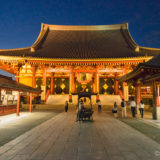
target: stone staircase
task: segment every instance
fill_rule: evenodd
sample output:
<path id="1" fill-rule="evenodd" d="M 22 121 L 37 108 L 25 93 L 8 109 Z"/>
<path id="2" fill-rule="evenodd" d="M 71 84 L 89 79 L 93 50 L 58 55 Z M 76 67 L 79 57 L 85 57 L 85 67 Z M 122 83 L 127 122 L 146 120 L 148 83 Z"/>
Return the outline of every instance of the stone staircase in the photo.
<path id="1" fill-rule="evenodd" d="M 69 95 L 49 95 L 47 100 L 46 103 L 47 104 L 55 105 L 59 105 L 63 104 L 64 106 L 66 99 L 68 102 L 69 98 Z"/>
<path id="2" fill-rule="evenodd" d="M 100 95 L 101 104 L 104 105 L 113 105 L 115 101 L 116 103 L 117 101 L 117 105 L 120 105 L 121 101 L 121 99 L 120 95 Z"/>
<path id="3" fill-rule="evenodd" d="M 46 104 L 55 105 L 64 105 L 66 100 L 69 101 L 69 95 L 49 95 L 47 100 L 46 103 Z M 113 105 L 115 101 L 116 102 L 117 102 L 118 105 L 120 105 L 121 101 L 121 99 L 119 95 L 100 95 L 101 104 L 104 105 Z M 72 96 L 72 104 L 77 104 L 78 99 L 77 95 L 73 95 L 75 96 Z M 96 96 L 92 96 L 92 104 L 96 104 Z M 86 104 L 89 104 L 89 99 L 86 99 Z"/>

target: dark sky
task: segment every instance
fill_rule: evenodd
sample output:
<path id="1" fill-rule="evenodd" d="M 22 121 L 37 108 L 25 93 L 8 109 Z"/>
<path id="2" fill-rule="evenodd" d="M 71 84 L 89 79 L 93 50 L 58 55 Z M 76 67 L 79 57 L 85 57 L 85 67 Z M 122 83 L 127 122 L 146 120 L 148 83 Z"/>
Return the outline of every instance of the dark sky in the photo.
<path id="1" fill-rule="evenodd" d="M 40 31 L 41 23 L 65 25 L 101 25 L 116 24 L 128 22 L 129 24 L 129 29 L 132 36 L 136 43 L 141 46 L 160 48 L 160 0 L 3 0 L 0 4 L 0 49 L 13 48 L 19 48 L 31 46 L 37 38 Z"/>

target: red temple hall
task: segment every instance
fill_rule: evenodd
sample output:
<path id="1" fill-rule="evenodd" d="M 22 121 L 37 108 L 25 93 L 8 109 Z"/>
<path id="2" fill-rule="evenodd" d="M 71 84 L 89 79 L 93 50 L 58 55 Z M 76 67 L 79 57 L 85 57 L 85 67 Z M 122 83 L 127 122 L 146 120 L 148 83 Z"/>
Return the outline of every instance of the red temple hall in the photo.
<path id="1" fill-rule="evenodd" d="M 40 33 L 34 44 L 30 47 L 14 49 L 0 49 L 0 68 L 16 76 L 16 81 L 34 88 L 44 90 L 41 94 L 41 100 L 44 102 L 55 99 L 63 103 L 67 98 L 71 103 L 76 103 L 72 93 L 85 92 L 90 92 L 97 93 L 94 101 L 96 104 L 96 100 L 101 99 L 102 103 L 105 103 L 105 97 L 123 97 L 127 102 L 129 96 L 135 96 L 135 86 L 133 83 L 124 81 L 119 81 L 120 78 L 133 71 L 139 63 L 143 63 L 149 61 L 154 56 L 160 53 L 160 49 L 142 47 L 136 44 L 129 32 L 128 23 L 113 25 L 82 26 L 50 25 L 42 23 Z M 141 89 L 141 96 L 145 99 L 152 98 L 152 87 L 144 86 Z M 62 102 L 62 96 L 64 100 Z"/>

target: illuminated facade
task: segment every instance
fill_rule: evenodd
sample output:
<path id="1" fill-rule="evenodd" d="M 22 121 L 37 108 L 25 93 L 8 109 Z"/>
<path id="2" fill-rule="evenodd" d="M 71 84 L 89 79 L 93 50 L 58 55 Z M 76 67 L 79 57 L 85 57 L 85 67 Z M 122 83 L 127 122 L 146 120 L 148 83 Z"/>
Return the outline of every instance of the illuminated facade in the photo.
<path id="1" fill-rule="evenodd" d="M 88 92 L 94 92 L 98 93 L 98 96 L 102 94 L 107 95 L 119 95 L 123 96 L 123 89 L 126 83 L 118 83 L 117 79 L 132 71 L 138 64 L 147 61 L 160 52 L 160 49 L 141 47 L 136 44 L 129 33 L 127 22 L 126 24 L 97 26 L 63 26 L 42 24 L 40 33 L 34 44 L 30 47 L 15 49 L 6 49 L 0 50 L 0 68 L 15 75 L 17 81 L 26 85 L 36 88 L 40 88 L 43 86 L 44 94 L 44 100 L 51 94 L 61 95 L 64 94 L 69 94 L 70 101 L 72 98 L 70 94 L 72 93 L 83 91 Z"/>
<path id="2" fill-rule="evenodd" d="M 136 103 L 139 104 L 142 99 L 144 100 L 142 96 L 143 96 L 143 92 L 145 88 L 146 89 L 145 93 L 149 95 L 150 95 L 151 94 L 151 101 L 153 103 L 149 104 L 152 106 L 153 119 L 160 119 L 160 62 L 160 55 L 158 55 L 156 56 L 150 60 L 144 63 L 139 64 L 133 71 L 123 76 L 119 79 L 119 81 L 128 82 L 132 83 L 135 87 L 135 97 Z M 150 92 L 150 90 L 152 87 L 152 94 Z M 139 108 L 139 107 L 137 104 L 137 108 Z"/>

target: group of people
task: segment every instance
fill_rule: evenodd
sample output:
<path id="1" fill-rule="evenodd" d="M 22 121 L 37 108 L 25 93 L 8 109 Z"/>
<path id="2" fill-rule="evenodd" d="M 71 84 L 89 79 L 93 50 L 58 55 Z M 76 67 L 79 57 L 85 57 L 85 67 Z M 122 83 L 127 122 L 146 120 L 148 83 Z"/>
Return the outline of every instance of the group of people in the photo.
<path id="1" fill-rule="evenodd" d="M 81 98 L 81 100 L 78 107 L 77 118 L 78 121 L 81 120 L 82 114 L 83 114 L 84 106 L 83 100 Z M 136 105 L 137 107 L 136 103 L 132 97 L 132 101 L 131 99 L 130 104 L 131 109 L 132 117 L 135 117 L 136 115 Z M 123 98 L 121 102 L 122 118 L 127 117 L 126 104 L 126 102 L 124 100 Z M 116 102 L 115 101 L 113 107 L 112 112 L 117 119 L 118 116 L 118 107 Z M 141 100 L 139 104 L 139 109 L 141 117 L 142 118 L 143 118 L 144 106 L 144 104 L 142 100 Z M 98 110 L 100 113 L 101 109 L 101 102 L 99 99 L 98 104 Z M 69 111 L 68 110 L 68 101 L 66 101 L 65 104 L 65 112 Z"/>
<path id="2" fill-rule="evenodd" d="M 132 116 L 133 117 L 137 116 L 136 115 L 136 105 L 137 107 L 136 103 L 132 97 L 132 101 L 131 99 L 130 104 Z M 123 98 L 121 102 L 122 117 L 123 118 L 127 116 L 126 107 L 126 103 Z M 112 111 L 115 117 L 117 118 L 118 116 L 118 107 L 116 101 L 113 106 L 113 107 Z M 141 117 L 142 118 L 143 118 L 144 106 L 144 104 L 142 100 L 141 100 L 139 104 L 139 109 Z"/>

